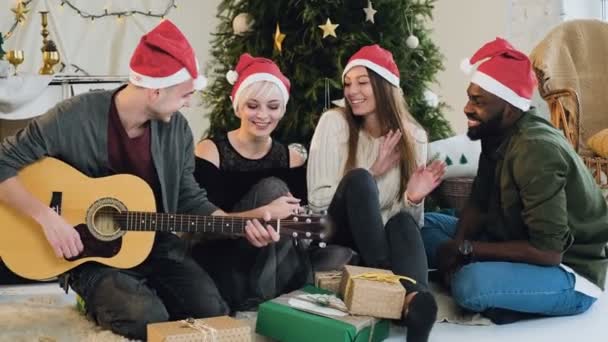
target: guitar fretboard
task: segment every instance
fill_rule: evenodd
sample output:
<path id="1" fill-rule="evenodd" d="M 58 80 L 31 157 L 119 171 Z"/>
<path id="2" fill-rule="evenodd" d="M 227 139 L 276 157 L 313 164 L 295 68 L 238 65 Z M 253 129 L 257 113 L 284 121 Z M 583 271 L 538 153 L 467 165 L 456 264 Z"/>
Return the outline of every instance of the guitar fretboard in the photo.
<path id="1" fill-rule="evenodd" d="M 125 213 L 119 214 L 115 218 L 124 230 L 131 231 L 150 231 L 173 232 L 206 233 L 218 233 L 230 235 L 243 235 L 245 230 L 246 222 L 251 218 L 245 218 L 229 216 L 204 216 L 177 214 L 142 212 L 133 211 Z M 267 222 L 273 225 L 277 228 L 277 220 Z"/>

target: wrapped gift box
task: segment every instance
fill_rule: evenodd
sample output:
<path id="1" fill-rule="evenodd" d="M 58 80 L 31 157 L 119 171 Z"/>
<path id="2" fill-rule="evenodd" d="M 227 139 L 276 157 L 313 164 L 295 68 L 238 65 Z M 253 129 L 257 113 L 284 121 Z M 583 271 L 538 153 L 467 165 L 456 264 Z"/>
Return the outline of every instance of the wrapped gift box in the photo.
<path id="1" fill-rule="evenodd" d="M 309 302 L 310 306 L 296 304 L 301 295 L 310 294 L 330 294 L 330 292 L 310 286 L 307 286 L 301 290 L 295 291 L 270 301 L 265 302 L 259 305 L 256 329 L 257 333 L 279 341 L 298 342 L 323 341 L 340 342 L 378 342 L 384 340 L 389 334 L 389 322 L 385 320 L 380 320 L 370 317 L 350 315 L 344 312 L 340 312 L 341 315 L 315 310 L 322 307 Z"/>
<path id="2" fill-rule="evenodd" d="M 394 275 L 391 271 L 378 269 L 347 265 L 345 266 L 340 288 L 340 292 L 350 313 L 354 315 L 363 315 L 383 318 L 396 319 L 400 319 L 402 316 L 406 292 L 399 279 L 406 278 Z"/>
<path id="3" fill-rule="evenodd" d="M 147 328 L 148 342 L 251 342 L 251 328 L 247 322 L 242 321 L 226 316 L 210 318 L 167 322 L 149 324 Z"/>
<path id="4" fill-rule="evenodd" d="M 315 272 L 315 286 L 322 289 L 327 290 L 333 293 L 339 293 L 342 276 L 343 272 L 341 271 L 331 271 L 327 272 Z"/>

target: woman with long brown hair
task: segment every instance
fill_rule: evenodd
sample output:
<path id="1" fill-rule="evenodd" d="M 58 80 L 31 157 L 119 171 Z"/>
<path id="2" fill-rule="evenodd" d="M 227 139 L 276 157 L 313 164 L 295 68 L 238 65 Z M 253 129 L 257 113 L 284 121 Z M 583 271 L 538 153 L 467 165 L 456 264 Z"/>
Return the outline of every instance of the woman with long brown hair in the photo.
<path id="1" fill-rule="evenodd" d="M 311 144 L 307 175 L 309 204 L 313 210 L 326 210 L 336 228 L 333 243 L 350 247 L 358 253 L 363 266 L 387 269 L 416 280 L 416 284 L 406 281 L 402 282 L 408 293 L 404 310 L 404 322 L 408 327 L 408 341 L 426 341 L 435 320 L 437 307 L 433 296 L 428 292 L 427 277 L 428 267 L 419 229 L 423 221 L 423 200 L 438 185 L 445 171 L 445 164 L 436 161 L 425 167 L 427 142 L 426 133 L 409 113 L 399 83 L 399 71 L 391 53 L 377 45 L 363 47 L 351 57 L 344 70 L 343 76 L 345 108 L 330 110 L 323 114 L 316 128 Z"/>

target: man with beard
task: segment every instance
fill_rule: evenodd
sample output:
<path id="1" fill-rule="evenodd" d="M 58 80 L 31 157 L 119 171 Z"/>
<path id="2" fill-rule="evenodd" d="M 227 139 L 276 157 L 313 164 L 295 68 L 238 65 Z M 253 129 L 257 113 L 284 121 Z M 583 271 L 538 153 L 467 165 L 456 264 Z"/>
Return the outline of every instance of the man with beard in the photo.
<path id="1" fill-rule="evenodd" d="M 587 310 L 604 290 L 607 269 L 608 211 L 606 203 L 586 166 L 560 132 L 537 115 L 530 102 L 536 83 L 529 59 L 503 39 L 497 38 L 476 52 L 469 64 L 479 63 L 467 90 L 468 98 L 464 111 L 468 119 L 468 136 L 474 140 L 481 139 L 482 148 L 477 176 L 468 203 L 458 218 L 436 213 L 427 214 L 422 234 L 430 266 L 438 268 L 440 279 L 450 290 L 457 303 L 466 309 L 483 313 L 497 323 L 507 323 L 533 316 L 554 316 L 579 314 Z"/>

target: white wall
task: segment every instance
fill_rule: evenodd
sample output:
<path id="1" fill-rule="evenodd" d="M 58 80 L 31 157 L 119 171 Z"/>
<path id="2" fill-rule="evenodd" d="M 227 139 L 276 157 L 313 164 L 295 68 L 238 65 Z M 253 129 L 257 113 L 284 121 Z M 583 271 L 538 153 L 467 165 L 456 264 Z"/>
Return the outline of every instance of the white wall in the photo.
<path id="1" fill-rule="evenodd" d="M 434 31 L 433 38 L 445 57 L 444 65 L 446 69 L 437 76 L 439 84 L 434 88 L 442 100 L 452 108 L 444 114 L 451 123 L 456 133 L 462 133 L 466 131 L 466 121 L 462 110 L 466 102 L 466 89 L 470 80 L 460 70 L 459 65 L 463 58 L 470 58 L 475 51 L 485 43 L 499 36 L 508 40 L 517 48 L 528 54 L 539 40 L 554 26 L 560 22 L 561 8 L 561 0 L 439 0 L 436 4 L 434 19 L 430 24 Z M 543 110 L 545 105 L 541 98 L 536 97 L 534 103 Z"/>

